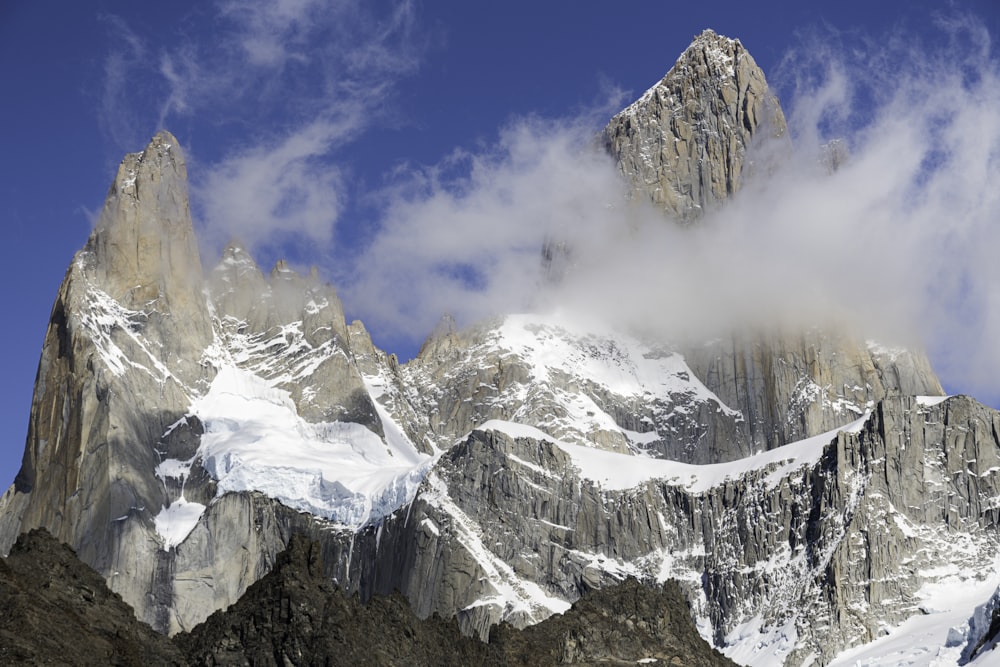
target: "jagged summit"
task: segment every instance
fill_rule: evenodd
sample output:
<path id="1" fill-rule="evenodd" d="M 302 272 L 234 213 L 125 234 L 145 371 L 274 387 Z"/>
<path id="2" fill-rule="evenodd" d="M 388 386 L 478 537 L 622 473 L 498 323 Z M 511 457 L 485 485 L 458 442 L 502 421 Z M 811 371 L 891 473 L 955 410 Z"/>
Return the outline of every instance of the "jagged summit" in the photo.
<path id="1" fill-rule="evenodd" d="M 779 137 L 785 132 L 785 120 L 778 101 L 769 91 L 763 72 L 740 42 L 705 29 L 681 55 L 665 76 L 628 107 L 611 119 L 604 131 L 605 143 L 623 175 L 632 183 L 634 194 L 647 197 L 681 221 L 695 220 L 707 208 L 713 207 L 738 190 L 741 185 L 746 154 L 757 137 Z"/>
<path id="2" fill-rule="evenodd" d="M 960 396 L 946 400 L 925 356 L 816 329 L 779 336 L 752 332 L 693 342 L 688 350 L 561 313 L 508 315 L 458 331 L 448 321 L 406 365 L 376 348 L 360 322 L 347 325 L 336 291 L 313 274 L 302 276 L 280 263 L 266 274 L 237 243 L 228 247 L 217 266 L 202 276 L 188 213 L 182 154 L 169 134 L 160 134 L 144 152 L 126 157 L 90 242 L 75 258 L 56 299 L 40 362 L 21 474 L 0 501 L 0 552 L 23 531 L 42 526 L 71 546 L 156 630 L 178 633 L 233 602 L 270 570 L 294 533 L 319 541 L 316 566 L 341 587 L 364 597 L 400 590 L 418 615 L 456 617 L 464 632 L 484 637 L 502 620 L 525 626 L 567 608 L 585 592 L 634 576 L 650 583 L 678 579 L 703 636 L 741 661 L 827 664 L 846 648 L 900 625 L 937 589 L 966 587 L 965 610 L 988 599 L 1000 580 L 989 558 L 997 552 L 1000 414 Z M 707 32 L 698 37 L 659 84 L 608 124 L 607 145 L 637 195 L 649 198 L 678 220 L 689 221 L 738 190 L 753 143 L 783 132 L 784 121 L 760 71 L 739 42 Z"/>
<path id="3" fill-rule="evenodd" d="M 129 308 L 140 307 L 156 299 L 165 299 L 162 309 L 176 312 L 179 307 L 192 307 L 199 298 L 202 268 L 190 214 L 187 187 L 187 171 L 183 153 L 175 137 L 167 131 L 161 131 L 154 136 L 143 151 L 126 155 L 120 164 L 117 175 L 111 186 L 104 207 L 85 249 L 94 256 L 89 263 L 97 280 L 110 296 Z"/>

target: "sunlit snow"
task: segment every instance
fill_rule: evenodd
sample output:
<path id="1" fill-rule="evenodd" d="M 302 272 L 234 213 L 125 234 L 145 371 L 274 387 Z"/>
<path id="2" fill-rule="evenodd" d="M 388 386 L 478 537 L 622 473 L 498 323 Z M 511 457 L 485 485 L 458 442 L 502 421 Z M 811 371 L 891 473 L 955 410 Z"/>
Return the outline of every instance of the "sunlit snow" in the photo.
<path id="1" fill-rule="evenodd" d="M 549 382 L 553 373 L 563 373 L 579 382 L 592 383 L 620 396 L 662 397 L 682 394 L 693 400 L 714 402 L 725 413 L 735 416 L 740 413 L 729 408 L 696 378 L 680 354 L 654 350 L 630 337 L 591 321 L 578 321 L 564 312 L 546 316 L 537 314 L 507 316 L 498 331 L 497 347 L 518 355 L 534 370 L 536 381 Z"/>
<path id="2" fill-rule="evenodd" d="M 419 453 L 396 429 L 392 429 L 391 448 L 363 425 L 343 422 L 310 423 L 300 418 L 288 392 L 274 387 L 254 373 L 232 367 L 222 367 L 207 394 L 193 403 L 192 411 L 206 425 L 199 452 L 207 471 L 217 480 L 219 492 L 258 491 L 291 507 L 355 528 L 395 510 L 412 499 L 431 462 L 431 457 Z"/>
<path id="3" fill-rule="evenodd" d="M 653 459 L 577 445 L 557 440 L 537 428 L 500 420 L 491 420 L 479 426 L 477 430 L 495 430 L 516 438 L 530 438 L 553 442 L 570 456 L 581 477 L 596 482 L 606 490 L 625 490 L 655 479 L 667 481 L 682 486 L 692 493 L 702 493 L 730 479 L 736 480 L 750 471 L 775 467 L 769 474 L 770 479 L 779 480 L 794 469 L 819 460 L 824 448 L 841 432 L 859 432 L 867 419 L 867 415 L 843 427 L 762 453 L 727 463 L 698 465 L 660 459 Z"/>
<path id="4" fill-rule="evenodd" d="M 1000 584 L 1000 558 L 990 569 L 993 575 L 983 581 L 976 580 L 971 572 L 961 572 L 958 567 L 942 564 L 950 568 L 949 574 L 933 584 L 927 584 L 920 590 L 921 606 L 925 613 L 912 617 L 873 642 L 842 652 L 829 667 L 941 667 L 958 665 L 968 640 L 969 622 L 979 607 L 988 600 Z M 986 666 L 1000 664 L 1000 656 L 991 650 L 968 664 Z"/>
<path id="5" fill-rule="evenodd" d="M 164 541 L 164 547 L 168 549 L 181 543 L 192 531 L 206 508 L 203 504 L 187 501 L 182 497 L 172 503 L 169 507 L 165 508 L 154 517 L 154 524 L 157 531 Z"/>

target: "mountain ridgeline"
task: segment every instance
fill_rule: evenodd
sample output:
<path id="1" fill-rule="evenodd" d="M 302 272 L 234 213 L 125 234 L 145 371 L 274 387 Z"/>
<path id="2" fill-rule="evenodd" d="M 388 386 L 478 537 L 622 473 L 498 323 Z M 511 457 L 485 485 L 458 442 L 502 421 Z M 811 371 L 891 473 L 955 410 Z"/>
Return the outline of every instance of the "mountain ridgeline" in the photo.
<path id="1" fill-rule="evenodd" d="M 203 271 L 188 210 L 184 156 L 174 136 L 161 131 L 142 152 L 125 156 L 88 244 L 76 254 L 57 296 L 41 355 L 21 472 L 0 501 L 0 550 L 7 553 L 21 534 L 41 527 L 72 548 L 144 622 L 163 634 L 189 633 L 205 621 L 229 639 L 203 649 L 223 665 L 227 645 L 265 652 L 280 639 L 276 623 L 293 612 L 253 585 L 294 561 L 303 564 L 311 585 L 337 587 L 364 600 L 400 592 L 417 617 L 455 619 L 464 634 L 498 642 L 494 648 L 454 641 L 455 649 L 498 656 L 521 642 L 511 633 L 567 611 L 581 597 L 592 606 L 564 618 L 583 625 L 552 644 L 551 662 L 584 664 L 596 655 L 572 648 L 601 645 L 601 660 L 665 659 L 651 643 L 640 656 L 598 622 L 599 615 L 630 620 L 628 638 L 670 633 L 641 613 L 645 593 L 674 580 L 699 634 L 738 663 L 826 665 L 847 649 L 869 643 L 916 615 L 936 613 L 923 601 L 934 586 L 989 585 L 1000 537 L 1000 414 L 965 396 L 946 397 L 923 352 L 858 339 L 837 331 L 811 330 L 778 335 L 728 334 L 682 349 L 564 314 L 511 314 L 464 330 L 441 326 L 406 365 L 375 347 L 361 322 L 348 323 L 334 288 L 279 264 L 267 275 L 239 245 L 228 246 L 216 268 Z M 761 71 L 740 42 L 707 31 L 696 38 L 663 79 L 610 122 L 602 137 L 632 193 L 663 208 L 665 224 L 695 225 L 703 212 L 723 205 L 755 171 L 753 157 L 786 140 L 784 116 Z M 942 646 L 964 660 L 989 637 L 981 622 L 990 590 Z M 627 579 L 625 604 L 599 596 Z M 247 614 L 238 623 L 216 613 L 233 605 Z M 382 606 L 354 616 L 387 614 Z M 540 638 L 561 620 L 537 628 Z"/>

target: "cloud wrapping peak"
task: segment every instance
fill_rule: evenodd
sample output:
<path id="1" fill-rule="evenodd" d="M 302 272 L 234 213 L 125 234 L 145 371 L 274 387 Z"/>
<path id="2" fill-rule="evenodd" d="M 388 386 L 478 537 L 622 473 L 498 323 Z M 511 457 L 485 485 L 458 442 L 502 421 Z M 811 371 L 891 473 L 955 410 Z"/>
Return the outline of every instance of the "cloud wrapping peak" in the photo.
<path id="1" fill-rule="evenodd" d="M 606 158 L 593 150 L 593 138 L 577 124 L 528 118 L 504 128 L 496 145 L 479 154 L 457 151 L 437 167 L 413 170 L 382 195 L 386 202 L 379 234 L 356 263 L 347 297 L 360 308 L 375 327 L 403 331 L 427 331 L 445 310 L 461 322 L 467 323 L 496 313 L 522 310 L 542 286 L 542 246 L 548 238 L 586 238 L 609 231 L 607 208 L 623 201 L 625 187 Z"/>
<path id="2" fill-rule="evenodd" d="M 1000 263 L 994 259 L 1000 236 L 1000 69 L 987 33 L 971 21 L 953 19 L 941 25 L 947 48 L 931 49 L 899 37 L 848 45 L 834 36 L 812 37 L 769 78 L 781 82 L 791 139 L 773 155 L 749 156 L 761 166 L 745 178 L 743 190 L 694 228 L 681 228 L 626 194 L 627 188 L 596 142 L 601 123 L 590 113 L 563 119 L 523 118 L 510 121 L 493 144 L 474 150 L 441 146 L 446 156 L 438 165 L 397 168 L 388 187 L 359 196 L 379 203 L 376 219 L 366 219 L 367 246 L 335 247 L 335 228 L 347 208 L 351 174 L 339 151 L 376 124 L 398 81 L 416 69 L 422 49 L 414 4 L 403 0 L 378 13 L 362 0 L 328 3 L 314 0 L 220 1 L 209 10 L 213 38 L 159 49 L 117 18 L 107 23 L 125 37 L 106 60 L 103 109 L 109 134 L 132 149 L 157 129 L 136 120 L 155 118 L 162 124 L 209 116 L 222 136 L 235 137 L 210 156 L 196 140 L 189 142 L 194 205 L 212 247 L 238 235 L 255 250 L 307 237 L 345 296 L 345 305 L 383 339 L 418 341 L 444 311 L 466 324 L 489 315 L 557 304 L 670 336 L 716 334 L 732 327 L 848 323 L 871 335 L 926 343 L 947 385 L 1000 397 L 995 381 L 1000 371 Z M 544 280 L 541 248 L 548 241 L 565 244 L 570 270 L 558 285 Z M 840 139 L 836 170 L 820 147 Z"/>
<path id="3" fill-rule="evenodd" d="M 680 228 L 638 202 L 626 202 L 619 176 L 592 143 L 597 128 L 587 122 L 524 120 L 504 129 L 495 145 L 477 154 L 459 153 L 437 167 L 411 173 L 408 187 L 389 191 L 380 233 L 355 267 L 347 302 L 375 328 L 412 336 L 428 331 L 441 312 L 450 311 L 460 322 L 548 303 L 577 308 L 666 336 L 705 335 L 748 326 L 841 324 L 858 328 L 863 335 L 928 345 L 947 385 L 996 397 L 1000 364 L 1000 286 L 1000 144 L 1000 70 L 983 33 L 959 23 L 949 30 L 965 30 L 966 47 L 945 53 L 925 50 L 915 43 L 892 39 L 862 52 L 815 44 L 791 59 L 799 70 L 783 73 L 793 83 L 788 108 L 793 140 L 749 178 L 739 195 L 693 228 Z M 547 238 L 566 239 L 572 248 L 572 272 L 557 286 L 542 286 L 540 249 Z M 844 158 L 834 171 L 820 147 L 840 138 Z M 460 174 L 444 180 L 438 172 Z"/>

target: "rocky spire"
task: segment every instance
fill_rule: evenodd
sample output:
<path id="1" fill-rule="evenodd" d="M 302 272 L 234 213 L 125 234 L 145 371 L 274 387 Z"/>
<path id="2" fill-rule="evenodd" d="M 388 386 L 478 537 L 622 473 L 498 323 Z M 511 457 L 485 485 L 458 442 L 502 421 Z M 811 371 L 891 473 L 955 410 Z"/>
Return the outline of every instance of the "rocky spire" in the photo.
<path id="1" fill-rule="evenodd" d="M 203 308 L 202 269 L 190 214 L 185 159 L 176 138 L 166 130 L 154 136 L 143 152 L 127 154 L 120 164 L 117 175 L 109 190 L 101 215 L 85 249 L 92 254 L 91 264 L 95 276 L 105 292 L 125 307 L 137 310 L 153 302 L 159 311 L 180 315 L 186 310 Z"/>
<path id="2" fill-rule="evenodd" d="M 180 440 L 168 436 L 187 412 L 192 397 L 215 373 L 200 361 L 213 338 L 211 319 L 203 289 L 201 267 L 189 210 L 184 159 L 174 136 L 161 131 L 141 153 L 128 154 L 121 163 L 98 222 L 85 247 L 77 253 L 58 291 L 41 353 L 22 466 L 15 485 L 0 502 L 0 551 L 5 551 L 19 532 L 44 526 L 104 576 L 120 573 L 109 585 L 132 605 L 151 598 L 150 588 L 157 589 L 158 547 L 152 517 L 169 502 L 163 482 L 152 473 L 163 457 L 189 459 L 198 443 L 195 433 Z M 155 624 L 155 611 L 147 610 L 142 619 Z"/>
<path id="3" fill-rule="evenodd" d="M 783 136 L 785 129 L 785 120 L 776 99 L 769 91 L 763 72 L 740 42 L 706 30 L 693 41 L 666 75 L 635 102 L 611 119 L 604 131 L 606 147 L 617 162 L 619 170 L 631 181 L 634 193 L 646 196 L 683 221 L 690 221 L 739 189 L 747 150 L 758 136 Z"/>

